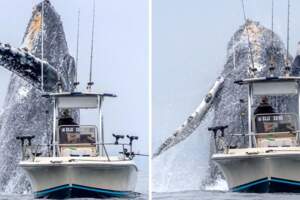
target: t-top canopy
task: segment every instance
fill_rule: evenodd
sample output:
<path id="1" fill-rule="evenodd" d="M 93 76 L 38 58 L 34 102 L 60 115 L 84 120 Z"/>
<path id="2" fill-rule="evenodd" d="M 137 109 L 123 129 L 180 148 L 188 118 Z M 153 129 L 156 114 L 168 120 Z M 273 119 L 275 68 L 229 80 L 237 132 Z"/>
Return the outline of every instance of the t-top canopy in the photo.
<path id="1" fill-rule="evenodd" d="M 44 95 L 42 96 L 46 97 L 50 97 L 56 99 L 56 101 L 58 108 L 69 108 L 94 109 L 98 107 L 99 103 L 100 97 L 117 97 L 115 96 L 117 95 L 104 93 L 104 94 L 91 93 L 71 92 L 66 92 L 62 93 L 52 93 Z"/>
<path id="2" fill-rule="evenodd" d="M 298 89 L 299 85 L 300 77 L 295 77 L 289 76 L 291 77 L 271 77 L 255 78 L 247 79 L 236 81 L 234 82 L 240 85 L 245 85 L 247 84 L 252 86 L 253 95 L 258 95 L 256 96 L 265 95 L 271 95 L 269 96 L 275 95 L 273 96 L 280 95 L 294 95 L 298 93 Z"/>

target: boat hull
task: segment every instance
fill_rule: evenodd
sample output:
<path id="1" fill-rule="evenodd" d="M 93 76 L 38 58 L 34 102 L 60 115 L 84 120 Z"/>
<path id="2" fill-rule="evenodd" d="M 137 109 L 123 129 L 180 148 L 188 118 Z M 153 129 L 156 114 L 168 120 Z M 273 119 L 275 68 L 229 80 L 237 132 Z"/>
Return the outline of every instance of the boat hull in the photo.
<path id="1" fill-rule="evenodd" d="M 232 188 L 231 191 L 236 192 L 258 193 L 300 193 L 300 181 L 294 181 L 272 177 L 270 178 L 266 178 L 258 180 L 242 185 Z"/>
<path id="2" fill-rule="evenodd" d="M 84 197 L 93 198 L 99 198 L 120 197 L 129 197 L 134 196 L 137 194 L 133 192 L 121 191 L 115 191 L 98 188 L 88 187 L 75 184 L 71 184 L 69 185 L 64 185 L 52 188 L 47 189 L 42 191 L 35 192 L 34 194 L 35 198 L 44 198 L 55 199 L 76 198 L 86 198 Z"/>
<path id="3" fill-rule="evenodd" d="M 238 152 L 235 154 L 215 154 L 212 159 L 217 163 L 224 175 L 231 191 L 236 192 L 245 192 L 264 193 L 287 192 L 300 193 L 300 175 L 299 171 L 300 167 L 300 155 L 299 151 L 284 152 L 278 151 L 263 150 L 261 153 L 255 153 L 255 154 L 243 152 Z"/>
<path id="4" fill-rule="evenodd" d="M 40 162 L 35 161 L 35 162 L 24 161 L 19 164 L 26 171 L 29 177 L 34 194 L 36 198 L 73 198 L 90 197 L 95 198 L 118 197 L 126 197 L 134 195 L 134 191 L 137 178 L 137 169 L 133 162 L 129 161 L 115 161 L 110 162 L 104 161 L 87 161 L 68 162 L 64 161 L 60 163 L 55 162 L 53 163 L 44 161 Z"/>

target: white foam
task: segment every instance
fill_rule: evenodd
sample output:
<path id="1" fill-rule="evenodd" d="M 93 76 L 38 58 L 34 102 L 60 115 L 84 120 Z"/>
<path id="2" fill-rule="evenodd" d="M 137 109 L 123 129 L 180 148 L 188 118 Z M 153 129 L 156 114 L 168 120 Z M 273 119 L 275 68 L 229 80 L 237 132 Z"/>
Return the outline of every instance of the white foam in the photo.
<path id="1" fill-rule="evenodd" d="M 18 94 L 22 97 L 26 97 L 29 91 L 30 90 L 26 87 L 20 87 L 18 91 Z"/>
<path id="2" fill-rule="evenodd" d="M 214 183 L 210 185 L 206 185 L 205 188 L 205 190 L 210 191 L 227 191 L 229 190 L 227 182 L 223 178 L 219 177 L 221 178 L 217 178 L 217 179 Z"/>
<path id="3" fill-rule="evenodd" d="M 152 175 L 152 188 L 154 192 L 174 192 L 194 190 L 200 190 L 202 186 L 202 180 L 206 177 L 209 166 L 209 143 L 210 137 L 207 131 L 206 119 L 191 136 L 184 141 L 169 149 L 154 159 L 153 158 L 152 167 L 153 168 Z"/>

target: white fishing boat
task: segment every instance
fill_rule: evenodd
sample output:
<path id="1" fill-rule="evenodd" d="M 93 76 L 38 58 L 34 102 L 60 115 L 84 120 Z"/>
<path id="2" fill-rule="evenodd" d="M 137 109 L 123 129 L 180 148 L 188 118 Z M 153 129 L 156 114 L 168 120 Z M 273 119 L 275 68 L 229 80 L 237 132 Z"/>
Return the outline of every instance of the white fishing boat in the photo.
<path id="1" fill-rule="evenodd" d="M 299 131 L 300 123 L 299 119 L 300 109 L 299 105 L 300 99 L 300 77 L 283 76 L 285 77 L 256 78 L 252 78 L 239 81 L 235 81 L 238 85 L 248 85 L 248 133 L 224 133 L 227 126 L 225 125 L 209 128 L 213 132 L 216 146 L 216 152 L 212 156 L 212 160 L 217 163 L 226 179 L 231 191 L 238 192 L 253 192 L 257 193 L 274 192 L 300 192 L 300 150 Z M 280 113 L 276 111 L 279 108 L 274 107 L 274 112 L 268 113 L 267 109 L 259 113 L 253 111 L 256 106 L 254 102 L 254 97 L 261 97 L 264 96 L 282 96 L 289 99 L 297 99 L 297 105 L 291 113 Z M 290 101 L 281 101 L 284 102 L 292 102 Z"/>
<path id="2" fill-rule="evenodd" d="M 51 144 L 39 145 L 33 145 L 31 141 L 35 136 L 27 136 L 17 137 L 22 141 L 23 159 L 19 164 L 26 172 L 30 180 L 33 191 L 36 198 L 60 198 L 83 197 L 93 197 L 97 198 L 108 197 L 125 197 L 133 195 L 137 179 L 137 167 L 132 159 L 136 155 L 132 151 L 132 142 L 139 138 L 135 136 L 128 136 L 128 143 L 120 143 L 119 140 L 124 139 L 125 135 L 113 135 L 115 138 L 115 143 L 105 143 L 102 120 L 102 112 L 103 100 L 108 97 L 116 97 L 111 94 L 82 93 L 78 92 L 68 93 L 63 92 L 61 93 L 51 93 L 44 96 L 51 99 L 54 105 L 53 116 L 53 132 Z M 76 111 L 84 109 L 97 109 L 99 122 L 98 127 L 95 125 L 82 125 L 75 122 L 66 111 Z M 108 148 L 115 148 L 110 155 Z"/>

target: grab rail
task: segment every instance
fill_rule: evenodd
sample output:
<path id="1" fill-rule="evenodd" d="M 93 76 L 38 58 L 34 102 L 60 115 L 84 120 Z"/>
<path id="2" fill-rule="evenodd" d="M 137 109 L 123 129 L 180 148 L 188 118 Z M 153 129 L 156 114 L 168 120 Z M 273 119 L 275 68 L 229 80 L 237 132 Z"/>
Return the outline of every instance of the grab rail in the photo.
<path id="1" fill-rule="evenodd" d="M 50 144 L 34 144 L 28 145 L 30 144 L 24 144 L 22 148 L 22 160 L 32 159 L 34 161 L 36 157 L 38 157 L 44 154 L 45 154 L 49 157 L 53 156 L 50 154 L 52 153 L 51 149 L 62 145 Z M 130 147 L 130 144 L 124 143 L 117 144 L 113 143 L 93 143 L 89 145 L 91 145 L 95 146 L 99 145 L 103 145 L 103 146 L 105 150 L 105 156 L 108 162 L 112 160 L 108 154 L 106 146 L 120 146 L 122 150 L 122 151 L 118 153 L 125 155 L 123 156 L 123 160 L 132 160 L 132 153 L 129 153 L 127 148 L 125 147 Z M 69 146 L 71 147 L 73 145 L 64 145 L 64 144 L 61 146 Z M 45 146 L 46 148 L 46 149 L 44 148 Z M 99 155 L 98 153 L 97 156 Z"/>

